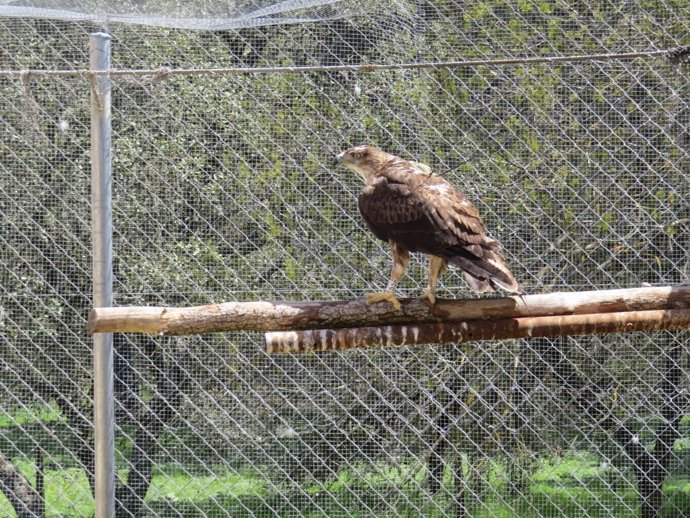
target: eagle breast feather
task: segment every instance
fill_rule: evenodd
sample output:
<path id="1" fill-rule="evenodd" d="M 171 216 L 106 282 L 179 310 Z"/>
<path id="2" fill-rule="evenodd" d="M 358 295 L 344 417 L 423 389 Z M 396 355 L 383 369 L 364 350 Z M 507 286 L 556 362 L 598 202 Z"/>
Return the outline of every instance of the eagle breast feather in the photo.
<path id="1" fill-rule="evenodd" d="M 443 256 L 443 251 L 450 247 L 462 246 L 479 257 L 483 256 L 480 245 L 486 237 L 484 225 L 475 207 L 445 179 L 432 173 L 428 166 L 421 167 L 415 163 L 399 159 L 385 163 L 377 172 L 371 182 L 361 193 L 359 199 L 360 212 L 368 225 L 377 237 L 385 241 L 394 240 L 412 251 Z"/>

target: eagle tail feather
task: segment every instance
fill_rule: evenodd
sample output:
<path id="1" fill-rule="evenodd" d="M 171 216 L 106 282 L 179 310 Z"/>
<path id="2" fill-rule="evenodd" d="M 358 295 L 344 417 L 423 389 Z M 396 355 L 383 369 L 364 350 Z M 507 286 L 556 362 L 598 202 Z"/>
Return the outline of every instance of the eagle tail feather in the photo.
<path id="1" fill-rule="evenodd" d="M 487 278 L 481 278 L 475 277 L 467 272 L 464 272 L 464 276 L 466 281 L 472 290 L 477 293 L 481 293 L 494 292 L 495 288 L 491 284 Z"/>
<path id="2" fill-rule="evenodd" d="M 516 293 L 523 293 L 523 289 L 511 273 L 501 256 L 492 251 L 485 251 L 484 257 L 456 255 L 448 258 L 449 262 L 458 267 L 464 271 L 466 280 L 471 288 L 478 293 L 493 292 L 499 287 L 509 292 Z"/>

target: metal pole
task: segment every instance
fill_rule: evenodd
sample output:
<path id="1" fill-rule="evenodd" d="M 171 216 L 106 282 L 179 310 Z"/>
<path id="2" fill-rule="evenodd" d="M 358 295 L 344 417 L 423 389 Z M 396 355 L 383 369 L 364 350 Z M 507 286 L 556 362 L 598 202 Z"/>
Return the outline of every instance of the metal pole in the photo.
<path id="1" fill-rule="evenodd" d="M 93 285 L 93 307 L 112 307 L 112 198 L 111 135 L 111 84 L 109 74 L 92 74 L 91 79 L 91 149 L 92 171 L 91 199 L 92 207 Z M 94 334 L 94 426 L 95 490 L 96 518 L 114 518 L 115 502 L 114 425 L 113 356 L 113 335 L 109 333 Z M 90 70 L 99 71 L 109 70 L 111 61 L 110 36 L 103 33 L 90 34 Z"/>

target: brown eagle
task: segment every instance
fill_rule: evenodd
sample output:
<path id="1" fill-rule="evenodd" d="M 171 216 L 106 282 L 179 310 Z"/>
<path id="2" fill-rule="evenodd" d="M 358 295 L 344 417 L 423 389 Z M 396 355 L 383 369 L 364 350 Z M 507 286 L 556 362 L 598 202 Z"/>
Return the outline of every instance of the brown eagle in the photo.
<path id="1" fill-rule="evenodd" d="M 386 292 L 367 294 L 367 304 L 388 300 L 397 310 L 401 306 L 395 295 L 395 289 L 409 261 L 409 252 L 421 252 L 428 255 L 430 264 L 428 284 L 425 296 L 431 304 L 435 304 L 435 293 L 438 277 L 450 263 L 464 271 L 465 278 L 471 288 L 479 293 L 496 291 L 497 286 L 513 293 L 524 293 L 510 271 L 502 254 L 500 242 L 488 236 L 477 209 L 447 181 L 432 172 L 429 166 L 397 157 L 372 146 L 364 145 L 351 148 L 337 155 L 336 161 L 359 174 L 367 185 L 359 195 L 359 209 L 367 225 L 378 238 L 390 244 L 394 262 L 390 280 Z"/>

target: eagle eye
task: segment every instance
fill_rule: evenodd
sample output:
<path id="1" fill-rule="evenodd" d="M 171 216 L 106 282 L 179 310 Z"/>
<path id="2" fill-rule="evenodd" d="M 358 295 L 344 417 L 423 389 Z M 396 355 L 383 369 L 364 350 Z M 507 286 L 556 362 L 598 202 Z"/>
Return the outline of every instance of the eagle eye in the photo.
<path id="1" fill-rule="evenodd" d="M 353 158 L 358 159 L 360 159 L 362 157 L 362 153 L 360 152 L 354 152 L 356 153 L 352 153 Z"/>

